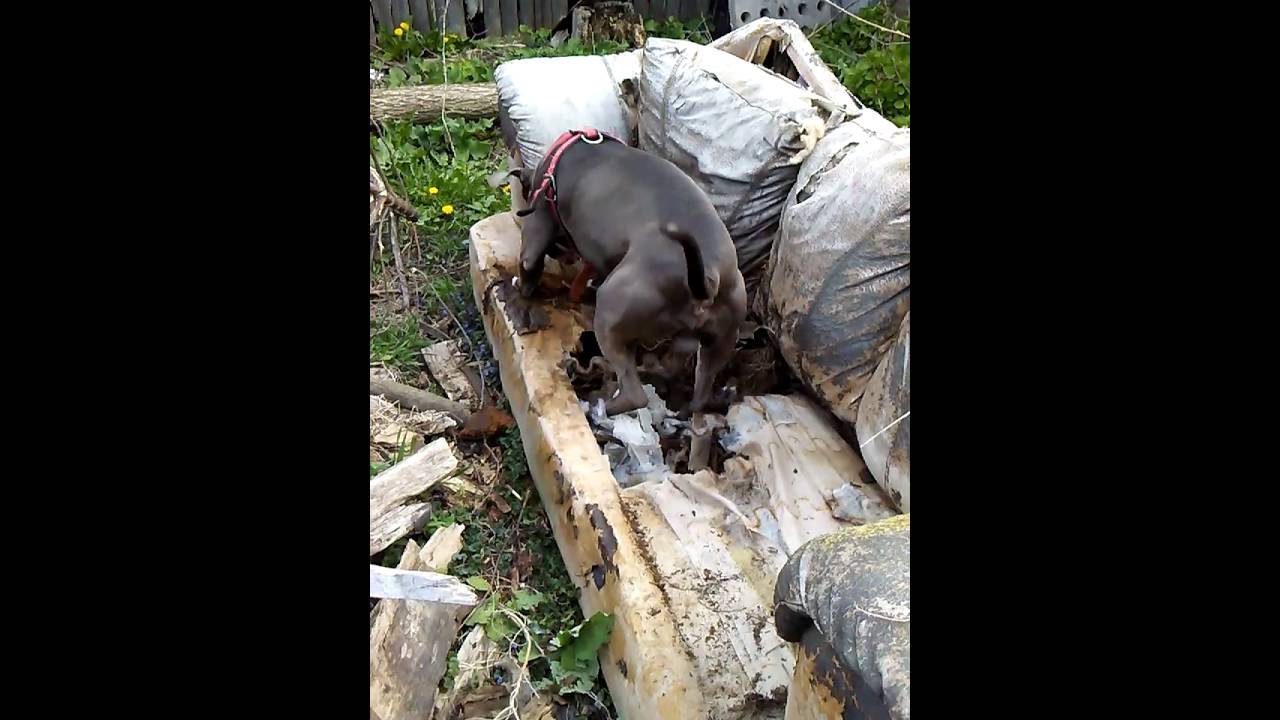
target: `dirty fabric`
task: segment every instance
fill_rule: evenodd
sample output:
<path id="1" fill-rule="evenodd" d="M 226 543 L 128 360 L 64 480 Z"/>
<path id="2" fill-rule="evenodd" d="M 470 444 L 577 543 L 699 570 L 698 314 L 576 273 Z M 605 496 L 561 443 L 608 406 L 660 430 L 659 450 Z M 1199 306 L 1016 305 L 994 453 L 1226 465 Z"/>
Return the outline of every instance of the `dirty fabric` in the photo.
<path id="1" fill-rule="evenodd" d="M 903 321 L 896 340 L 890 350 L 885 354 L 867 386 L 859 407 L 856 431 L 862 450 L 863 459 L 880 486 L 884 487 L 897 507 L 904 512 L 910 512 L 910 315 L 909 311 Z"/>
<path id="2" fill-rule="evenodd" d="M 781 230 L 770 263 L 765 317 L 789 366 L 829 409 L 847 423 L 857 422 L 857 404 L 871 375 L 896 336 L 902 318 L 910 310 L 910 130 L 901 129 L 886 137 L 856 122 L 847 122 L 824 137 L 802 166 L 782 214 Z"/>
<path id="3" fill-rule="evenodd" d="M 779 75 L 720 50 L 685 41 L 651 38 L 646 44 L 641 65 L 640 88 L 639 147 L 674 163 L 704 190 L 725 223 L 737 249 L 739 267 L 751 285 L 766 263 L 784 205 L 802 162 L 826 131 L 830 104 Z"/>
<path id="4" fill-rule="evenodd" d="M 841 667 L 854 675 L 867 693 L 860 704 L 867 718 L 887 716 L 896 720 L 910 720 L 910 515 L 902 515 L 870 525 L 845 530 L 811 541 L 789 558 L 779 575 L 774 594 L 776 630 L 781 638 L 796 643 L 815 630 L 832 649 Z M 880 714 L 866 704 L 868 699 L 884 704 Z"/>

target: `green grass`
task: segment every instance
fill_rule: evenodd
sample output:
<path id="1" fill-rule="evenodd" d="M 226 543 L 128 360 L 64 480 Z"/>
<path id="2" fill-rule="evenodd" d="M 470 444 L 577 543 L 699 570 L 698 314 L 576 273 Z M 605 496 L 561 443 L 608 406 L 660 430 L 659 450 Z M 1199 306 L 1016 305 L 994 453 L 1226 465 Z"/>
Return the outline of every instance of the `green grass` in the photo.
<path id="1" fill-rule="evenodd" d="M 384 365 L 403 372 L 416 372 L 422 367 L 420 351 L 429 343 L 421 336 L 415 316 L 409 315 L 388 322 L 378 327 L 371 328 L 370 341 L 370 365 Z"/>

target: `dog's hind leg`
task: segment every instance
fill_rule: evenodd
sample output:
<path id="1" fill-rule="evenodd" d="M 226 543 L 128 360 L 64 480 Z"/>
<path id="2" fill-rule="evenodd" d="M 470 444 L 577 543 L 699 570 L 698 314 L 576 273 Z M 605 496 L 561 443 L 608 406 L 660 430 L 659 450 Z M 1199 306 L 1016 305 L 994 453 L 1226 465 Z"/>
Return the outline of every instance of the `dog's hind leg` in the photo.
<path id="1" fill-rule="evenodd" d="M 638 373 L 634 349 L 618 331 L 617 324 L 612 322 L 606 317 L 603 322 L 598 308 L 595 325 L 602 354 L 617 374 L 619 392 L 616 397 L 608 399 L 606 403 L 606 413 L 611 416 L 631 411 L 647 405 L 648 400 Z"/>
<path id="2" fill-rule="evenodd" d="M 716 377 L 732 358 L 736 343 L 736 332 L 724 332 L 710 341 L 701 345 L 698 351 L 693 397 L 691 407 L 693 414 L 701 413 L 709 402 Z"/>
<path id="3" fill-rule="evenodd" d="M 637 369 L 635 348 L 637 342 L 663 336 L 663 298 L 653 287 L 648 275 L 629 263 L 627 259 L 615 268 L 598 291 L 594 319 L 594 330 L 603 355 L 617 374 L 619 389 L 618 396 L 607 400 L 606 411 L 610 416 L 644 407 L 649 402 Z"/>

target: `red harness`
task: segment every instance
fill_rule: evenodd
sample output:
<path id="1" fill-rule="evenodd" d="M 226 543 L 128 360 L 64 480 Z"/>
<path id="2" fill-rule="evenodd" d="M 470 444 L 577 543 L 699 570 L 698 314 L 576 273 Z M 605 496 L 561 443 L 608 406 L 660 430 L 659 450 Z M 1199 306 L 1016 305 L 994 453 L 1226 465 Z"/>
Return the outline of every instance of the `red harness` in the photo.
<path id="1" fill-rule="evenodd" d="M 531 208 L 540 196 L 546 201 L 557 223 L 569 239 L 570 258 L 575 256 L 582 260 L 582 267 L 572 283 L 570 290 L 570 300 L 575 303 L 579 302 L 591 277 L 595 274 L 595 270 L 578 251 L 559 214 L 557 205 L 558 195 L 555 178 L 555 172 L 560 159 L 567 148 L 579 139 L 591 145 L 598 145 L 606 139 L 621 142 L 612 136 L 592 128 L 568 131 L 557 138 L 548 151 L 549 158 L 542 181 L 533 193 L 529 203 Z"/>

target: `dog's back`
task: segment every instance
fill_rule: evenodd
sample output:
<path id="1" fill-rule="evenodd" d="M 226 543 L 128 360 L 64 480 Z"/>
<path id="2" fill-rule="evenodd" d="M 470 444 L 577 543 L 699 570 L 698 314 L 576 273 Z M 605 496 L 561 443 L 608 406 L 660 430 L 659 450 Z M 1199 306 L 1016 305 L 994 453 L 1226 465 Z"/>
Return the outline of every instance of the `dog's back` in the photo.
<path id="1" fill-rule="evenodd" d="M 669 161 L 619 143 L 603 143 L 597 146 L 571 147 L 560 163 L 572 163 L 573 173 L 557 173 L 561 197 L 573 199 L 561 207 L 564 224 L 574 237 L 587 232 L 604 252 L 600 269 L 607 273 L 631 247 L 642 247 L 647 255 L 670 257 L 674 262 L 657 262 L 653 270 L 670 270 L 670 278 L 683 284 L 687 282 L 686 253 L 681 241 L 666 230 L 673 226 L 677 234 L 693 239 L 705 271 L 719 281 L 737 272 L 735 251 L 730 237 L 711 202 L 693 181 Z M 602 222 L 601 211 L 608 217 Z"/>

